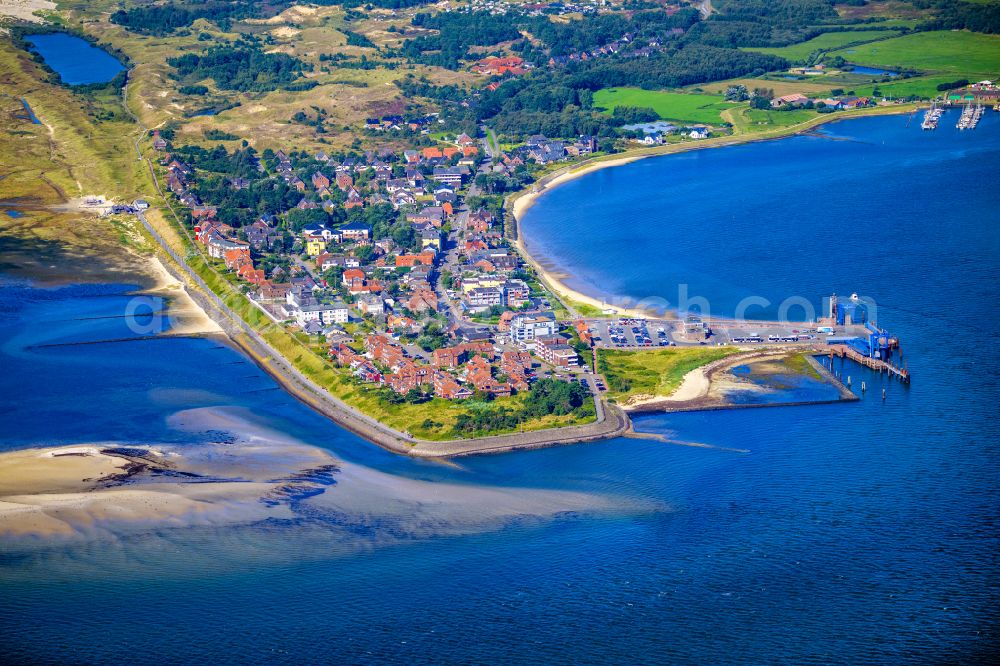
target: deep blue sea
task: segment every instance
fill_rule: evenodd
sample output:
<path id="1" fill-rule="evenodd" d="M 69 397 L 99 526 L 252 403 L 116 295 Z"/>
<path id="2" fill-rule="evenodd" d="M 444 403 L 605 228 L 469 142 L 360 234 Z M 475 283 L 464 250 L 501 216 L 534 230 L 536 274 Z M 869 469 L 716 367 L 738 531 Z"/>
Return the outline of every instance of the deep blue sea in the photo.
<path id="1" fill-rule="evenodd" d="M 103 83 L 109 81 L 125 68 L 116 58 L 100 48 L 77 36 L 61 32 L 27 35 L 24 39 L 29 42 L 50 68 L 60 75 L 63 82 L 69 85 L 79 85 L 95 83 Z"/>
<path id="2" fill-rule="evenodd" d="M 924 132 L 901 116 L 829 125 L 824 138 L 807 137 L 642 161 L 581 178 L 544 196 L 524 221 L 525 237 L 571 267 L 581 281 L 638 298 L 658 293 L 673 280 L 690 282 L 722 315 L 750 289 L 772 300 L 855 290 L 878 300 L 882 323 L 900 336 L 914 381 L 908 388 L 845 366 L 870 391 L 857 403 L 639 417 L 636 428 L 718 448 L 702 448 L 631 439 L 468 459 L 453 467 L 395 457 L 345 432 L 293 401 L 241 355 L 211 340 L 183 339 L 43 347 L 45 343 L 113 338 L 124 332 L 120 319 L 82 319 L 120 313 L 127 303 L 126 286 L 0 289 L 0 449 L 94 441 L 197 443 L 164 420 L 177 411 L 206 406 L 244 407 L 269 426 L 334 453 L 339 459 L 399 478 L 468 487 L 566 490 L 620 500 L 623 508 L 508 521 L 485 528 L 445 515 L 414 525 L 313 516 L 234 527 L 155 528 L 75 544 L 0 542 L 0 661 L 6 663 L 651 663 L 984 663 L 1000 651 L 998 366 L 993 337 L 997 327 L 999 122 L 990 115 L 976 132 Z M 602 243 L 578 242 L 600 230 Z M 350 492 L 346 482 L 326 492 Z"/>

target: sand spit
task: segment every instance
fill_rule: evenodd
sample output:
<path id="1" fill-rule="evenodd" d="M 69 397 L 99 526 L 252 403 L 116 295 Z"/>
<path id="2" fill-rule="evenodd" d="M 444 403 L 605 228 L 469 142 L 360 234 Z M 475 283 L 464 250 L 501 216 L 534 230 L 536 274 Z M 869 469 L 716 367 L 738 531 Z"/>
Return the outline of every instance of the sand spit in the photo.
<path id="1" fill-rule="evenodd" d="M 767 392 L 771 389 L 737 379 L 731 371 L 738 366 L 764 364 L 782 361 L 792 355 L 804 352 L 799 350 L 771 351 L 754 350 L 721 359 L 692 370 L 685 375 L 680 386 L 670 396 L 635 396 L 620 407 L 628 413 L 684 411 L 746 407 L 781 406 L 799 403 L 778 402 L 765 404 L 734 405 L 728 396 L 734 390 Z M 819 364 L 810 360 L 810 366 L 816 370 L 824 380 L 834 385 L 840 392 L 839 400 L 857 400 L 856 396 L 833 377 Z M 804 404 L 816 404 L 812 401 Z"/>
<path id="2" fill-rule="evenodd" d="M 177 412 L 167 422 L 177 430 L 211 435 L 213 441 L 183 445 L 143 445 L 103 442 L 0 453 L 0 537 L 47 537 L 84 538 L 171 527 L 251 524 L 270 519 L 304 520 L 338 529 L 388 524 L 397 539 L 480 531 L 527 518 L 544 519 L 566 513 L 637 509 L 632 505 L 602 496 L 565 491 L 481 486 L 407 478 L 337 459 L 331 452 L 303 443 L 255 421 L 254 416 L 239 408 L 203 408 Z"/>

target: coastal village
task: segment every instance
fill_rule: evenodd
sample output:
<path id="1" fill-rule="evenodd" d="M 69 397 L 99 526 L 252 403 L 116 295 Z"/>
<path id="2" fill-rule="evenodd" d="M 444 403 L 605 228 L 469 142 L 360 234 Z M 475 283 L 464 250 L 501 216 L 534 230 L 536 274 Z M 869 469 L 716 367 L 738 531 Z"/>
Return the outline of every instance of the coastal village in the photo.
<path id="1" fill-rule="evenodd" d="M 581 137 L 571 146 L 537 135 L 509 155 L 485 156 L 486 144 L 462 133 L 443 146 L 336 156 L 278 151 L 254 162 L 259 181 L 286 186 L 298 203 L 286 210 L 262 213 L 252 223 L 237 228 L 221 220 L 225 211 L 202 202 L 196 193 L 198 172 L 169 152 L 169 143 L 154 133 L 152 146 L 160 152 L 168 189 L 188 209 L 191 232 L 208 257 L 237 284 L 252 303 L 273 322 L 326 345 L 328 358 L 359 384 L 382 392 L 383 399 L 418 402 L 434 397 L 450 401 L 504 398 L 530 391 L 538 379 L 569 383 L 579 397 L 609 390 L 597 367 L 597 349 L 717 345 L 807 347 L 834 343 L 833 352 L 909 377 L 889 362 L 887 351 L 874 344 L 851 349 L 849 341 L 887 335 L 833 311 L 823 322 L 843 336 L 826 340 L 792 323 L 762 334 L 744 322 L 707 321 L 693 314 L 682 320 L 572 316 L 545 288 L 508 238 L 501 212 L 486 207 L 478 183 L 492 173 L 511 175 L 520 170 L 593 150 L 592 137 Z M 237 191 L 251 187 L 250 179 L 230 179 L 226 186 Z M 145 202 L 135 201 L 132 208 L 143 209 Z"/>
<path id="2" fill-rule="evenodd" d="M 813 122 L 822 114 L 900 104 L 878 87 L 911 75 L 877 68 L 858 75 L 843 57 L 784 58 L 754 51 L 733 52 L 743 60 L 735 70 L 716 45 L 697 51 L 698 80 L 684 86 L 685 72 L 661 72 L 699 33 L 712 8 L 670 2 L 655 12 L 620 12 L 599 2 L 507 6 L 503 3 L 478 2 L 433 12 L 372 11 L 362 28 L 361 13 L 345 15 L 347 46 L 375 50 L 357 59 L 345 53 L 272 54 L 268 47 L 287 42 L 289 31 L 275 32 L 262 40 L 241 37 L 215 49 L 215 56 L 273 55 L 272 64 L 285 69 L 277 81 L 251 67 L 261 80 L 232 87 L 210 59 L 169 58 L 185 117 L 148 124 L 155 185 L 169 206 L 152 212 L 171 216 L 196 251 L 199 275 L 216 282 L 205 290 L 246 304 L 255 328 L 267 321 L 318 360 L 326 389 L 336 396 L 351 393 L 354 404 L 375 396 L 358 410 L 384 415 L 393 404 L 468 400 L 463 417 L 498 398 L 495 412 L 522 407 L 542 380 L 572 386 L 574 409 L 560 413 L 570 425 L 592 405 L 601 421 L 601 395 L 613 381 L 600 367 L 600 350 L 679 346 L 819 345 L 815 331 L 746 328 L 736 324 L 611 307 L 576 293 L 561 301 L 548 289 L 561 287 L 524 253 L 504 198 L 517 192 L 531 197 L 568 175 L 574 163 L 624 152 L 623 158 L 660 152 L 646 147 L 690 142 L 716 146 L 725 137 Z M 325 91 L 320 102 L 278 111 L 242 103 L 259 96 L 253 87 L 309 92 L 335 70 L 359 72 L 348 88 L 371 89 L 364 76 L 376 54 L 383 65 L 409 63 L 414 73 L 392 74 L 393 99 L 376 94 L 345 119 L 336 112 L 338 96 Z M 518 421 L 463 427 L 435 422 L 430 408 L 406 425 L 436 436 L 511 432 L 523 424 Z M 572 14 L 593 18 L 594 31 L 575 41 L 548 18 Z M 267 111 L 269 134 L 249 137 L 229 117 Z M 142 32 L 142 10 L 118 12 L 112 22 Z M 565 83 L 558 99 L 544 100 L 545 81 Z M 140 198 L 111 212 L 141 212 L 151 205 Z M 522 29 L 498 29 L 490 17 L 506 16 Z M 938 86 L 958 94 L 968 82 L 955 79 Z M 240 90 L 235 106 L 218 94 L 225 89 Z M 584 87 L 573 81 L 575 71 L 593 77 Z M 624 392 L 611 387 L 610 400 Z"/>
<path id="3" fill-rule="evenodd" d="M 587 325 L 565 328 L 559 324 L 548 295 L 505 236 L 503 221 L 494 210 L 466 205 L 479 198 L 476 174 L 510 175 L 530 161 L 540 164 L 594 151 L 593 137 L 581 137 L 573 145 L 533 136 L 521 150 L 485 160 L 478 141 L 464 134 L 441 146 L 340 156 L 277 152 L 270 156 L 273 172 L 260 160 L 254 165 L 260 179 L 283 183 L 301 196 L 292 209 L 268 211 L 243 228 L 222 222 L 223 212 L 197 197 L 198 171 L 170 152 L 168 141 L 154 133 L 153 148 L 160 152 L 168 189 L 189 212 L 191 231 L 208 256 L 238 282 L 251 302 L 275 322 L 328 342 L 329 358 L 363 384 L 385 387 L 411 401 L 432 395 L 449 400 L 504 397 L 528 390 L 539 377 L 568 380 L 583 362 L 579 352 L 591 346 Z M 235 190 L 249 188 L 250 179 L 232 179 L 227 186 Z M 343 222 L 335 224 L 326 220 L 338 210 Z"/>

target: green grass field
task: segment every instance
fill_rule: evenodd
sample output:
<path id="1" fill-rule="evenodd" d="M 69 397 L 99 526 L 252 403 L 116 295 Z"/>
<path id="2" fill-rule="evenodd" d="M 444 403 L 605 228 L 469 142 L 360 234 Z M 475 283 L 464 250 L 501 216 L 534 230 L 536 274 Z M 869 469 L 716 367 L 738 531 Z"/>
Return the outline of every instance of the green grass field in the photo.
<path id="1" fill-rule="evenodd" d="M 869 96 L 873 94 L 873 90 L 877 87 L 883 95 L 890 96 L 894 98 L 902 98 L 913 96 L 928 98 L 934 98 L 941 94 L 937 89 L 938 84 L 953 82 L 957 77 L 953 75 L 935 75 L 933 76 L 919 77 L 883 83 L 871 84 L 850 87 L 858 96 Z"/>
<path id="2" fill-rule="evenodd" d="M 717 95 L 693 94 L 622 87 L 602 89 L 594 93 L 594 105 L 611 111 L 618 106 L 644 107 L 651 108 L 659 114 L 662 119 L 694 123 L 717 124 L 721 121 L 720 112 L 732 106 L 724 101 L 724 97 Z"/>
<path id="3" fill-rule="evenodd" d="M 988 78 L 1000 73 L 1000 36 L 958 31 L 935 31 L 906 35 L 888 40 L 833 51 L 828 55 L 838 55 L 853 63 L 884 68 L 911 68 L 929 72 L 954 73 L 976 78 Z"/>
<path id="4" fill-rule="evenodd" d="M 803 123 L 816 118 L 820 115 L 816 111 L 808 109 L 798 109 L 787 111 L 751 109 L 745 107 L 729 111 L 724 115 L 724 119 L 733 125 L 735 134 L 752 134 L 770 131 Z"/>
<path id="5" fill-rule="evenodd" d="M 604 375 L 608 382 L 609 398 L 619 402 L 638 395 L 653 396 L 668 396 L 679 387 L 685 374 L 694 369 L 716 360 L 738 353 L 737 349 L 729 347 L 683 348 L 672 348 L 633 352 L 602 349 L 598 350 L 598 372 Z"/>
<path id="6" fill-rule="evenodd" d="M 793 62 L 803 61 L 816 51 L 826 51 L 843 47 L 848 44 L 871 41 L 899 35 L 899 31 L 847 31 L 824 33 L 807 41 L 783 47 L 770 48 L 748 47 L 744 49 L 778 56 Z"/>

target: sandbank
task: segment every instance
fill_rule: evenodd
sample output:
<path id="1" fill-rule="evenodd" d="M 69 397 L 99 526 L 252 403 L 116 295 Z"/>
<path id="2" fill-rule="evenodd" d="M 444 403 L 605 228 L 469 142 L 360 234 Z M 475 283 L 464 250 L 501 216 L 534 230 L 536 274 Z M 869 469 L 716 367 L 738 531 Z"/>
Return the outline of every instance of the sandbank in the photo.
<path id="1" fill-rule="evenodd" d="M 311 522 L 328 520 L 332 529 L 390 520 L 396 537 L 463 533 L 496 527 L 517 518 L 549 518 L 566 512 L 657 509 L 599 495 L 569 491 L 475 485 L 424 480 L 391 474 L 339 459 L 327 450 L 304 443 L 263 424 L 241 407 L 186 409 L 167 418 L 171 428 L 192 433 L 227 433 L 231 438 L 203 444 L 139 446 L 100 442 L 0 453 L 0 537 L 57 537 L 76 538 L 179 526 L 250 524 L 269 519 L 294 519 L 302 513 Z"/>

